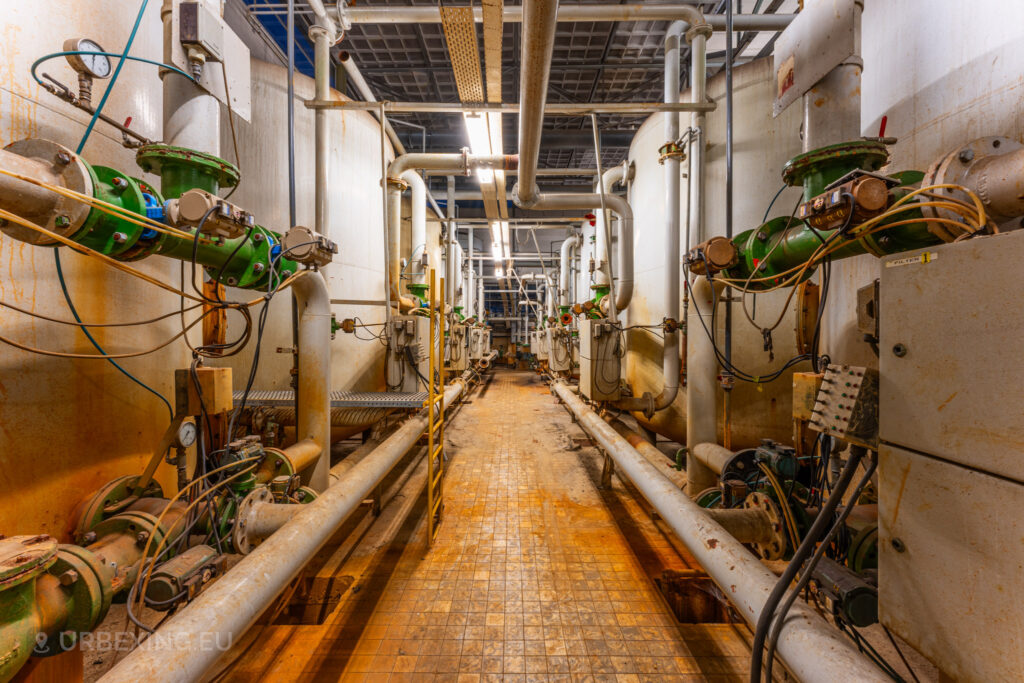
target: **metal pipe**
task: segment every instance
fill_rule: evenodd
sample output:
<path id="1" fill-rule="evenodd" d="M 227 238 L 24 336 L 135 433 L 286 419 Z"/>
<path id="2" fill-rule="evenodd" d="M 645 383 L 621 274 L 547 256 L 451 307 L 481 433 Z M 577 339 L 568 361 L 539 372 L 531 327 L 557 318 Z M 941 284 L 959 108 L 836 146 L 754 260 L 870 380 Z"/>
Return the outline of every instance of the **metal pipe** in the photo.
<path id="1" fill-rule="evenodd" d="M 776 576 L 692 500 L 598 416 L 562 382 L 554 382 L 552 388 L 585 430 L 615 462 L 618 471 L 626 476 L 657 511 L 742 617 L 751 625 L 755 624 L 777 580 Z M 843 635 L 803 603 L 795 603 L 780 636 L 778 650 L 780 658 L 799 680 L 809 683 L 841 680 L 886 681 L 884 675 L 859 653 Z"/>
<path id="2" fill-rule="evenodd" d="M 726 463 L 732 458 L 734 454 L 731 450 L 712 442 L 706 443 L 698 443 L 690 450 L 695 460 L 701 465 L 717 475 L 721 475 Z"/>
<path id="3" fill-rule="evenodd" d="M 294 87 L 295 55 L 295 0 L 288 0 L 287 22 L 286 26 L 287 36 L 286 40 L 287 52 L 287 149 L 289 204 L 289 227 L 296 225 L 296 183 L 295 160 Z"/>
<path id="4" fill-rule="evenodd" d="M 468 112 L 520 113 L 521 105 L 517 103 L 479 103 L 467 104 L 444 102 L 363 102 L 351 100 L 310 100 L 305 103 L 306 108 L 316 109 L 320 108 L 327 109 L 366 111 L 374 111 L 382 105 L 388 113 L 438 113 L 461 114 Z M 680 112 L 699 111 L 713 111 L 717 108 L 715 102 L 704 102 L 698 105 L 687 103 L 668 105 L 658 102 L 597 102 L 595 103 L 547 103 L 541 109 L 543 116 L 559 115 L 564 116 L 588 116 L 593 113 L 600 114 L 645 114 L 672 111 Z"/>
<path id="5" fill-rule="evenodd" d="M 584 22 L 672 21 L 685 18 L 697 8 L 688 4 L 648 4 L 600 5 L 591 4 L 567 5 L 559 9 L 556 21 L 565 23 Z M 436 7 L 429 6 L 409 7 L 382 6 L 374 7 L 361 6 L 339 8 L 339 12 L 345 25 L 365 24 L 441 23 L 441 19 Z M 733 31 L 781 31 L 795 18 L 796 14 L 742 14 L 734 16 Z M 524 7 L 504 5 L 502 18 L 504 23 L 526 23 Z M 714 29 L 721 30 L 725 28 L 725 15 L 708 15 L 704 18 Z M 476 23 L 482 23 L 482 9 L 475 5 L 472 9 Z"/>
<path id="6" fill-rule="evenodd" d="M 667 154 L 663 160 L 665 185 L 665 208 L 666 232 L 664 290 L 667 319 L 678 321 L 680 317 L 680 160 L 678 154 Z M 678 329 L 665 329 L 663 341 L 663 389 L 656 398 L 647 391 L 643 396 L 623 400 L 618 403 L 619 407 L 629 410 L 643 410 L 648 417 L 672 404 L 678 394 L 681 381 L 681 363 Z M 706 66 L 705 61 L 706 41 L 712 30 L 699 14 L 691 19 L 687 35 L 691 43 L 692 71 L 691 104 L 706 100 Z M 687 22 L 677 21 L 671 24 L 666 32 L 665 55 L 664 97 L 666 104 L 678 103 L 680 96 L 680 70 L 679 57 L 681 36 L 688 26 Z M 689 210 L 693 212 L 694 195 L 700 198 L 703 175 L 703 149 L 698 153 L 691 153 L 691 170 L 689 182 L 690 195 Z M 680 138 L 679 116 L 673 112 L 663 115 L 666 144 L 677 144 Z M 694 113 L 693 127 L 702 129 L 704 121 L 703 113 Z"/>
<path id="7" fill-rule="evenodd" d="M 324 276 L 316 272 L 311 272 L 293 281 L 292 289 L 298 316 L 298 370 L 301 381 L 301 390 L 298 394 L 296 434 L 298 440 L 311 439 L 322 447 L 320 455 L 312 469 L 304 474 L 307 484 L 317 491 L 324 491 L 328 485 L 330 431 L 331 325 L 331 311 L 330 298 Z"/>
<path id="8" fill-rule="evenodd" d="M 296 442 L 281 451 L 292 465 L 293 472 L 302 472 L 318 460 L 323 448 L 315 439 L 308 438 Z"/>
<path id="9" fill-rule="evenodd" d="M 468 229 L 468 277 L 466 297 L 467 303 L 467 316 L 475 316 L 477 312 L 477 306 L 475 284 L 475 270 L 473 262 L 474 256 L 474 229 L 471 225 Z"/>
<path id="10" fill-rule="evenodd" d="M 146 647 L 135 649 L 101 679 L 105 683 L 146 681 L 152 683 L 199 680 L 224 652 L 209 643 L 234 643 L 254 623 L 265 608 L 292 580 L 417 441 L 427 426 L 427 415 L 425 410 L 406 422 L 367 457 L 350 470 L 342 485 L 332 486 L 309 504 L 298 506 L 299 512 L 151 636 Z M 464 390 L 466 380 L 460 378 L 446 388 L 443 399 L 446 406 L 457 400 Z"/>
<path id="11" fill-rule="evenodd" d="M 574 258 L 574 253 L 582 238 L 577 234 L 573 234 L 562 243 L 560 251 L 559 292 L 559 305 L 565 307 L 571 305 L 569 294 L 569 282 L 571 263 Z"/>
<path id="12" fill-rule="evenodd" d="M 534 173 L 539 177 L 552 176 L 552 177 L 579 176 L 597 176 L 596 169 L 590 168 L 537 168 Z M 424 174 L 428 176 L 435 175 L 447 175 L 444 171 L 432 171 L 428 170 Z M 519 175 L 519 169 L 510 169 L 505 171 L 506 175 Z M 544 142 L 547 143 L 546 137 Z"/>
<path id="13" fill-rule="evenodd" d="M 725 194 L 725 237 L 731 240 L 733 236 L 733 58 L 733 43 L 732 24 L 733 20 L 732 1 L 726 3 L 726 52 L 725 75 L 726 101 L 726 146 L 725 153 L 726 171 Z M 731 378 L 732 358 L 732 306 L 727 298 L 725 304 L 723 354 L 724 358 L 723 378 L 722 383 L 725 393 L 724 443 L 731 443 L 731 392 L 732 384 L 725 378 Z"/>
<path id="14" fill-rule="evenodd" d="M 182 78 L 165 77 L 162 84 L 163 104 L 163 142 L 168 145 L 187 148 L 216 156 L 220 156 L 220 105 L 216 98 L 190 80 Z M 161 9 L 164 31 L 163 55 L 165 63 L 171 63 L 173 48 L 170 38 L 172 34 L 171 21 L 176 0 L 164 0 Z"/>
<path id="15" fill-rule="evenodd" d="M 519 119 L 518 142 L 521 161 L 519 178 L 513 189 L 516 205 L 527 207 L 537 202 L 539 195 L 535 172 L 538 164 L 551 62 L 557 25 L 558 0 L 524 0 L 522 8 L 522 28 L 520 103 L 521 107 Z"/>
<path id="16" fill-rule="evenodd" d="M 625 205 L 629 207 L 628 218 L 620 217 L 618 247 L 615 270 L 616 280 L 614 288 L 615 296 L 615 310 L 624 311 L 630 304 L 634 289 L 634 226 L 631 207 L 627 200 Z M 606 203 L 611 194 L 611 188 L 618 183 L 626 184 L 634 176 L 634 167 L 623 164 L 609 169 L 603 173 L 602 180 Z M 599 262 L 604 258 L 611 257 L 606 253 L 606 245 L 611 246 L 611 226 L 603 226 L 604 218 L 603 213 L 598 216 L 598 226 L 605 230 L 606 240 L 597 240 L 597 257 Z"/>
<path id="17" fill-rule="evenodd" d="M 420 258 L 415 264 L 411 263 L 409 267 L 413 273 L 413 283 L 422 284 L 426 282 L 426 269 L 424 264 L 427 251 L 426 206 L 427 189 L 421 176 L 415 170 L 408 170 L 401 173 L 400 178 L 403 182 L 407 183 L 410 189 L 411 199 L 410 262 L 414 261 L 418 252 Z M 400 237 L 401 205 L 400 193 L 395 193 L 398 197 L 395 211 L 390 216 L 393 226 L 393 235 Z"/>
<path id="18" fill-rule="evenodd" d="M 48 217 L 41 225 L 46 225 L 49 217 L 61 196 L 48 189 L 7 175 L 0 175 L 0 206 L 13 213 L 27 217 Z M 56 186 L 63 187 L 65 183 L 54 162 L 49 162 L 0 149 L 0 168 Z M 92 195 L 92 188 L 88 187 L 85 193 Z"/>
<path id="19" fill-rule="evenodd" d="M 691 309 L 688 329 L 698 330 L 688 336 L 686 411 L 687 429 L 686 433 L 687 449 L 688 495 L 695 496 L 706 489 L 717 484 L 716 474 L 697 459 L 693 451 L 698 444 L 717 442 L 716 400 L 718 360 L 709 336 L 703 332 L 704 327 L 711 329 L 712 286 L 705 277 L 696 279 L 692 287 Z"/>
<path id="20" fill-rule="evenodd" d="M 455 303 L 455 296 L 454 251 L 456 224 L 450 220 L 447 225 L 447 241 L 445 265 L 445 301 L 454 307 Z M 450 174 L 447 178 L 447 218 L 455 219 L 455 204 L 454 200 L 455 186 L 455 177 Z"/>
<path id="21" fill-rule="evenodd" d="M 327 126 L 327 112 L 323 110 L 315 110 L 315 216 L 314 229 L 317 234 L 328 235 L 328 221 L 330 149 Z M 330 99 L 330 47 L 334 36 L 326 25 L 316 24 L 311 27 L 309 32 L 314 42 L 314 61 L 315 97 L 319 100 Z"/>

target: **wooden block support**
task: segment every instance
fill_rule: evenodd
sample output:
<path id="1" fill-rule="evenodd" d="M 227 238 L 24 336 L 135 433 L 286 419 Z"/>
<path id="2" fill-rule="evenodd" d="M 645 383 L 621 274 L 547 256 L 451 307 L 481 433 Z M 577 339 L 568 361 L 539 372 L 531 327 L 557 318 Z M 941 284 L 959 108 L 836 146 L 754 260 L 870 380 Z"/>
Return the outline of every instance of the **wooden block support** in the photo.
<path id="1" fill-rule="evenodd" d="M 202 412 L 201 405 L 208 414 L 228 413 L 233 409 L 233 393 L 231 368 L 211 367 L 202 366 L 195 369 L 202 395 L 202 404 L 189 369 L 179 369 L 175 371 L 177 410 L 180 415 L 197 415 Z"/>
<path id="2" fill-rule="evenodd" d="M 793 373 L 793 417 L 798 420 L 809 421 L 811 418 L 817 395 L 824 377 L 823 373 L 799 373 Z"/>

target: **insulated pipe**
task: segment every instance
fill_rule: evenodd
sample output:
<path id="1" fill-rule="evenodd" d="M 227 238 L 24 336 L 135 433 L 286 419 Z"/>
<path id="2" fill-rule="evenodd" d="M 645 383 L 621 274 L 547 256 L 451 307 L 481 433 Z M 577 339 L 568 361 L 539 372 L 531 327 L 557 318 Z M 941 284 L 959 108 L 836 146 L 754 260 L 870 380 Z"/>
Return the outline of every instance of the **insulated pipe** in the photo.
<path id="1" fill-rule="evenodd" d="M 418 253 L 420 258 L 414 263 L 410 263 L 409 267 L 412 271 L 412 281 L 417 284 L 426 284 L 426 276 L 424 264 L 427 247 L 426 210 L 426 186 L 421 176 L 415 170 L 407 170 L 400 175 L 400 179 L 409 186 L 411 194 L 411 222 L 410 261 L 413 261 Z M 393 225 L 393 233 L 400 237 L 401 229 L 401 200 L 399 195 L 396 211 L 389 212 L 389 217 Z"/>
<path id="2" fill-rule="evenodd" d="M 566 307 L 571 305 L 569 293 L 569 284 L 571 264 L 574 259 L 574 253 L 580 243 L 581 239 L 580 234 L 573 234 L 562 243 L 560 253 L 559 290 L 559 306 Z"/>
<path id="3" fill-rule="evenodd" d="M 315 113 L 315 215 L 314 230 L 318 235 L 328 235 L 328 220 L 330 148 L 328 136 L 327 111 L 317 109 Z M 314 67 L 315 97 L 318 101 L 330 99 L 330 46 L 334 39 L 333 25 L 324 14 L 325 22 L 313 25 L 309 31 L 314 43 Z"/>
<path id="4" fill-rule="evenodd" d="M 464 260 L 463 249 L 460 242 L 456 240 L 453 242 L 455 251 L 454 266 L 453 306 L 460 306 L 460 299 L 464 305 L 465 297 L 462 292 L 464 281 L 463 270 Z"/>
<path id="5" fill-rule="evenodd" d="M 648 4 L 598 5 L 592 4 L 566 5 L 560 8 L 557 15 L 557 21 L 566 23 L 585 22 L 672 21 L 685 18 L 697 8 L 693 5 L 681 4 Z M 339 7 L 339 14 L 346 25 L 367 24 L 441 23 L 441 17 L 436 7 L 429 6 L 411 7 L 382 6 L 374 7 L 363 6 L 359 7 Z M 733 16 L 733 31 L 777 31 L 786 28 L 797 15 L 793 14 L 741 14 Z M 527 23 L 527 10 L 521 6 L 504 5 L 502 18 L 504 23 Z M 715 14 L 704 17 L 715 30 L 723 30 L 725 26 L 725 15 Z M 476 23 L 482 23 L 482 9 L 478 6 L 472 8 Z"/>
<path id="6" fill-rule="evenodd" d="M 292 518 L 148 638 L 146 647 L 135 649 L 101 679 L 105 683 L 146 681 L 152 683 L 200 680 L 204 673 L 212 667 L 224 652 L 210 643 L 235 643 L 268 606 L 286 587 L 417 441 L 427 427 L 428 418 L 425 410 L 407 421 L 367 457 L 351 469 L 341 485 L 330 487 L 311 503 L 298 506 L 299 510 Z M 467 380 L 460 378 L 446 388 L 443 400 L 446 407 L 459 398 Z"/>
<path id="7" fill-rule="evenodd" d="M 330 299 L 325 279 L 321 274 L 311 271 L 294 281 L 292 287 L 298 318 L 298 376 L 300 389 L 298 393 L 296 435 L 299 441 L 310 439 L 321 446 L 319 456 L 314 466 L 303 475 L 306 483 L 318 492 L 326 489 L 328 485 L 330 431 L 331 426 L 330 403 L 331 351 L 330 346 L 332 321 Z"/>
<path id="8" fill-rule="evenodd" d="M 411 185 L 414 193 L 413 206 L 413 251 L 417 246 L 417 207 L 423 212 L 422 237 L 419 244 L 426 244 L 425 217 L 425 203 L 426 191 L 422 179 L 414 171 L 427 169 L 455 171 L 468 176 L 473 170 L 484 168 L 504 170 L 517 167 L 517 157 L 513 155 L 487 155 L 414 153 L 399 156 L 389 164 L 387 173 L 390 258 L 392 297 L 400 297 L 401 196 L 403 180 Z M 424 195 L 417 201 L 418 188 L 422 188 Z"/>
<path id="9" fill-rule="evenodd" d="M 455 298 L 456 289 L 454 272 L 455 268 L 455 257 L 454 251 L 456 224 L 452 221 L 455 217 L 455 203 L 454 199 L 455 187 L 455 177 L 450 175 L 447 178 L 447 197 L 446 206 L 448 221 L 446 225 L 447 235 L 447 244 L 445 252 L 445 301 L 450 303 L 453 307 L 456 305 Z"/>
<path id="10" fill-rule="evenodd" d="M 626 214 L 619 214 L 619 249 L 615 264 L 615 311 L 625 311 L 633 297 L 633 209 L 629 204 L 629 200 L 625 198 L 624 203 L 627 208 Z M 624 184 L 633 177 L 633 168 L 620 164 L 605 171 L 600 180 L 604 183 L 604 202 L 608 205 L 608 198 L 612 196 L 612 186 L 618 183 Z M 598 226 L 602 226 L 607 238 L 597 240 L 597 262 L 602 265 L 608 257 L 607 251 L 612 242 L 612 229 L 610 225 L 604 225 L 604 211 L 597 211 Z M 604 273 L 603 269 L 598 272 Z"/>
<path id="11" fill-rule="evenodd" d="M 679 56 L 681 34 L 690 26 L 687 34 L 691 42 L 691 72 L 692 76 L 691 103 L 703 102 L 706 98 L 706 40 L 712 31 L 697 8 L 685 21 L 673 21 L 666 33 L 665 54 L 664 99 L 667 104 L 678 104 L 680 95 L 680 71 Z M 678 155 L 668 154 L 664 159 L 666 233 L 664 291 L 667 318 L 676 321 L 680 319 L 680 160 Z M 642 397 L 626 399 L 618 403 L 619 407 L 629 410 L 642 410 L 649 418 L 654 412 L 667 408 L 676 398 L 681 382 L 681 362 L 678 329 L 665 329 L 663 343 L 663 389 L 656 398 L 646 391 Z M 697 150 L 691 144 L 688 209 L 693 217 L 695 211 L 700 219 L 704 162 L 703 143 L 699 142 Z M 667 112 L 664 116 L 664 128 L 666 144 L 675 143 L 680 139 L 679 115 Z M 694 112 L 691 125 L 694 130 L 703 131 L 705 118 L 702 112 Z M 702 140 L 702 133 L 698 132 L 698 140 Z"/>
<path id="12" fill-rule="evenodd" d="M 610 426 L 599 417 L 563 382 L 554 382 L 552 388 L 585 430 L 615 462 L 618 471 L 627 477 L 655 509 L 747 622 L 754 626 L 777 581 L 777 577 L 672 482 L 665 477 Z M 798 679 L 807 683 L 830 683 L 837 680 L 888 681 L 884 674 L 864 658 L 840 632 L 826 622 L 804 603 L 798 602 L 793 605 L 778 643 L 778 656 Z"/>
<path id="13" fill-rule="evenodd" d="M 716 443 L 699 443 L 690 450 L 698 463 L 712 472 L 717 475 L 721 475 L 726 463 L 733 457 L 734 453 L 728 449 L 721 446 Z"/>
<path id="14" fill-rule="evenodd" d="M 518 139 L 521 163 L 518 180 L 513 189 L 516 205 L 530 209 L 540 198 L 536 178 L 551 62 L 556 31 L 559 6 L 558 0 L 524 0 L 522 10 L 521 80 L 519 97 L 520 107 Z"/>
<path id="15" fill-rule="evenodd" d="M 220 156 L 220 106 L 217 99 L 188 79 L 163 76 L 163 143 L 171 146 L 182 147 L 216 156 Z M 173 9 L 178 0 L 164 0 L 160 10 L 163 23 L 163 54 L 165 63 L 172 63 Z"/>
<path id="16" fill-rule="evenodd" d="M 698 444 L 717 443 L 716 400 L 718 361 L 714 348 L 708 335 L 704 333 L 704 327 L 711 331 L 712 319 L 712 290 L 707 278 L 700 277 L 692 284 L 692 303 L 688 328 L 696 331 L 688 335 L 687 366 L 686 416 L 687 466 L 688 479 L 687 492 L 690 496 L 696 496 L 702 491 L 717 484 L 717 475 L 694 455 L 694 450 Z"/>

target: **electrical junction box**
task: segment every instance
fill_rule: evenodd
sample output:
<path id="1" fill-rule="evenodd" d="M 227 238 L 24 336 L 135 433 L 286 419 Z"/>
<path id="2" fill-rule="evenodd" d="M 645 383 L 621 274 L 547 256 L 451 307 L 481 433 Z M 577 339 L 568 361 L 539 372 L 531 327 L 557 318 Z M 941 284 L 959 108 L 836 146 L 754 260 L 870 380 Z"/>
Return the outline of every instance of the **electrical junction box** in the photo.
<path id="1" fill-rule="evenodd" d="M 572 368 L 572 348 L 571 329 L 564 327 L 555 327 L 549 328 L 550 338 L 549 366 L 552 371 L 559 372 L 569 372 Z"/>
<path id="2" fill-rule="evenodd" d="M 841 365 L 829 365 L 825 370 L 809 422 L 811 429 L 866 448 L 877 449 L 878 441 L 878 394 L 879 378 L 878 371 L 871 368 Z"/>
<path id="3" fill-rule="evenodd" d="M 805 421 L 811 420 L 824 375 L 823 373 L 798 372 L 793 374 L 793 418 Z"/>
<path id="4" fill-rule="evenodd" d="M 580 324 L 579 332 L 580 344 L 580 393 L 587 399 L 597 401 L 608 401 L 619 400 L 621 393 L 621 360 L 620 355 L 622 339 L 621 327 L 606 320 L 583 319 Z"/>
<path id="5" fill-rule="evenodd" d="M 530 333 L 530 353 L 534 355 L 534 356 L 538 356 L 540 352 L 539 337 L 539 331 L 536 330 Z"/>
<path id="6" fill-rule="evenodd" d="M 537 331 L 537 358 L 541 361 L 546 361 L 549 359 L 550 345 L 550 327 Z"/>
<path id="7" fill-rule="evenodd" d="M 879 431 L 879 619 L 939 667 L 949 679 L 967 681 L 1024 680 L 1024 620 L 1017 600 L 1024 564 L 1024 402 L 1020 397 L 1024 379 L 1021 344 L 1024 335 L 1024 309 L 1017 301 L 1024 250 L 1024 231 L 1013 231 L 899 254 L 882 260 L 878 299 L 880 396 Z"/>
<path id="8" fill-rule="evenodd" d="M 451 371 L 460 373 L 467 369 L 469 356 L 469 326 L 464 323 L 456 323 L 449 328 L 449 343 L 446 350 L 447 354 L 446 362 Z"/>
<path id="9" fill-rule="evenodd" d="M 387 380 L 389 391 L 402 392 L 418 392 L 426 389 L 426 379 L 429 375 L 430 321 L 427 316 L 408 315 L 393 317 L 391 325 L 388 353 Z"/>
<path id="10" fill-rule="evenodd" d="M 219 367 L 197 366 L 194 378 L 190 369 L 179 369 L 175 371 L 176 399 L 176 413 L 180 415 L 199 415 L 203 412 L 211 415 L 231 412 L 234 407 L 232 380 L 232 372 L 230 367 Z M 199 391 L 195 388 L 198 380 Z"/>
<path id="11" fill-rule="evenodd" d="M 179 6 L 179 40 L 185 47 L 202 52 L 208 61 L 219 61 L 223 58 L 224 44 L 224 34 L 225 26 L 217 15 L 202 2 L 181 2 Z"/>
<path id="12" fill-rule="evenodd" d="M 490 353 L 491 329 L 484 327 L 471 327 L 469 334 L 469 359 L 473 361 L 480 360 Z"/>

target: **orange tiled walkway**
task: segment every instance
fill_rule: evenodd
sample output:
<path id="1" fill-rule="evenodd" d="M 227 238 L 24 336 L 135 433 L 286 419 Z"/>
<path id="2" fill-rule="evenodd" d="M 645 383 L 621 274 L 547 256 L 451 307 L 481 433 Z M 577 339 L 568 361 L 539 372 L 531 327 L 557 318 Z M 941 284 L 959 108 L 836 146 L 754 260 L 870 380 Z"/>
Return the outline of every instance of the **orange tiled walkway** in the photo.
<path id="1" fill-rule="evenodd" d="M 471 681 L 538 681 L 741 680 L 750 655 L 737 628 L 721 625 L 678 627 L 594 482 L 593 450 L 569 451 L 559 444 L 560 432 L 583 436 L 546 390 L 530 373 L 498 373 L 485 394 L 464 407 L 448 431 L 452 461 L 446 481 L 446 516 L 434 548 L 427 552 L 422 522 L 410 539 L 394 544 L 358 592 L 351 591 L 323 626 L 271 626 L 229 677 L 234 680 Z M 648 539 L 651 561 L 662 566 L 684 566 L 677 556 L 666 560 L 669 545 Z M 654 537 L 649 528 L 635 533 Z M 635 501 L 626 512 L 638 513 Z"/>

